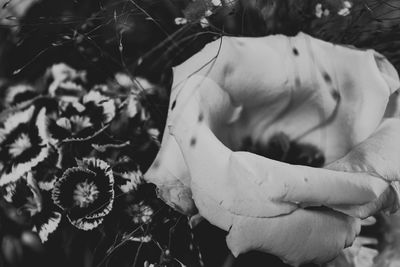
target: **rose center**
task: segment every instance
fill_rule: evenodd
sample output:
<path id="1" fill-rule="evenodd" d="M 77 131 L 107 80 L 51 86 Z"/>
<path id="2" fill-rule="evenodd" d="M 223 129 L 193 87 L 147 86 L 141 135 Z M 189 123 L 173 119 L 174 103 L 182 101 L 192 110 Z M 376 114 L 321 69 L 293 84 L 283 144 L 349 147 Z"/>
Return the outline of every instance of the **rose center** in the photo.
<path id="1" fill-rule="evenodd" d="M 26 134 L 23 133 L 19 135 L 19 136 L 9 147 L 9 154 L 14 157 L 16 157 L 22 154 L 23 152 L 31 147 L 31 144 L 29 136 Z"/>
<path id="2" fill-rule="evenodd" d="M 86 208 L 98 198 L 100 192 L 99 191 L 97 187 L 94 183 L 95 182 L 88 182 L 87 180 L 85 181 L 77 184 L 75 189 L 73 193 L 73 199 L 76 205 L 82 208 Z"/>

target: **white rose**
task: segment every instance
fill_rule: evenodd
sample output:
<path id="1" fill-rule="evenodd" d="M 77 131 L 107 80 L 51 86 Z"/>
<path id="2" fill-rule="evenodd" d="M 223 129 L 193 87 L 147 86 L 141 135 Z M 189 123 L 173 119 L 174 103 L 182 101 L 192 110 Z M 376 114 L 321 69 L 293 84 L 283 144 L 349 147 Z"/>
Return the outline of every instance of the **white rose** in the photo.
<path id="1" fill-rule="evenodd" d="M 197 212 L 213 224 L 229 232 L 227 239 L 228 246 L 235 256 L 250 250 L 258 250 L 274 254 L 293 265 L 311 261 L 320 263 L 331 260 L 344 248 L 351 245 L 360 228 L 360 221 L 380 210 L 395 211 L 398 207 L 398 181 L 400 177 L 400 122 L 398 118 L 384 119 L 385 113 L 396 114 L 398 107 L 388 107 L 389 97 L 393 94 L 391 102 L 396 103 L 394 92 L 400 87 L 399 78 L 394 68 L 384 57 L 372 50 L 362 51 L 321 41 L 301 33 L 294 38 L 281 35 L 258 38 L 234 38 L 224 37 L 207 45 L 202 51 L 174 69 L 174 80 L 167 123 L 159 153 L 144 178 L 158 186 L 159 194 L 168 204 L 186 214 L 192 215 Z M 252 153 L 240 151 L 244 139 L 249 138 L 258 143 L 266 143 L 277 133 L 284 133 L 292 140 L 315 146 L 325 155 L 325 168 L 315 168 L 278 162 Z"/>

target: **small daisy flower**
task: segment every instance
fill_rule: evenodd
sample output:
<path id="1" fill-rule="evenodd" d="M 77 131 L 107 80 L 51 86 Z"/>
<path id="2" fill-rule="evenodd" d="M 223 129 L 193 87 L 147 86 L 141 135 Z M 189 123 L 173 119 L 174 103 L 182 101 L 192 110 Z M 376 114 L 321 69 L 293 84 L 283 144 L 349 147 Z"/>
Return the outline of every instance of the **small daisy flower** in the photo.
<path id="1" fill-rule="evenodd" d="M 150 206 L 146 205 L 142 202 L 130 206 L 127 211 L 130 216 L 132 217 L 132 221 L 136 224 L 147 224 L 151 222 L 154 212 L 152 208 Z"/>
<path id="2" fill-rule="evenodd" d="M 72 102 L 62 106 L 60 115 L 52 129 L 53 137 L 59 140 L 82 140 L 86 138 L 89 138 L 99 131 L 114 119 L 117 111 L 115 101 L 97 90 L 93 90 L 82 97 L 81 102 Z"/>
<path id="3" fill-rule="evenodd" d="M 87 107 L 91 105 L 89 104 L 93 104 L 100 110 L 95 110 L 100 112 L 101 115 L 102 113 L 101 120 L 104 125 L 108 123 L 115 117 L 116 113 L 116 106 L 114 100 L 104 95 L 99 91 L 92 90 L 87 94 L 83 97 L 83 104 Z"/>
<path id="4" fill-rule="evenodd" d="M 90 230 L 95 228 L 102 223 L 104 217 L 111 211 L 114 199 L 114 192 L 113 188 L 114 182 L 114 177 L 110 167 L 107 163 L 99 159 L 91 158 L 86 158 L 82 160 L 78 160 L 78 166 L 66 170 L 60 179 L 56 180 L 52 195 L 54 202 L 65 211 L 70 222 L 76 227 L 83 230 Z"/>
<path id="5" fill-rule="evenodd" d="M 37 116 L 34 116 L 35 111 L 35 107 L 31 106 L 30 108 L 17 112 L 11 115 L 4 121 L 3 125 L 0 129 L 0 160 L 1 164 L 0 177 L 0 186 L 17 180 L 34 167 L 48 157 L 50 150 L 50 145 L 51 141 L 49 137 L 46 113 L 46 109 L 42 108 L 38 113 Z"/>
<path id="6" fill-rule="evenodd" d="M 118 159 L 114 164 L 113 169 L 115 181 L 116 188 L 120 189 L 122 193 L 127 193 L 138 189 L 139 186 L 144 183 L 143 175 L 139 167 L 135 161 L 130 158 L 126 156 L 122 156 L 122 157 Z"/>
<path id="7" fill-rule="evenodd" d="M 124 193 L 128 193 L 129 192 L 137 189 L 139 185 L 143 183 L 143 175 L 139 169 L 136 171 L 132 171 L 121 173 L 115 173 L 116 179 L 118 182 L 120 190 Z"/>

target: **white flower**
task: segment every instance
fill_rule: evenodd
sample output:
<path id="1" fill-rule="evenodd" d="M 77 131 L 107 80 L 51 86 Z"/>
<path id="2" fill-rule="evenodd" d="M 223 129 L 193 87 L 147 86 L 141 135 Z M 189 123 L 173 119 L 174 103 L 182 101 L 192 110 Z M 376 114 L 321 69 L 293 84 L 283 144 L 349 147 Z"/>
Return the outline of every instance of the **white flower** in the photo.
<path id="1" fill-rule="evenodd" d="M 132 221 L 136 224 L 146 224 L 150 223 L 154 214 L 153 210 L 150 206 L 146 205 L 142 202 L 138 203 L 140 204 L 135 204 L 131 206 L 128 208 L 128 212 L 132 217 Z"/>
<path id="2" fill-rule="evenodd" d="M 133 86 L 133 84 L 132 80 L 127 74 L 123 73 L 116 73 L 114 77 L 118 84 L 119 84 L 124 87 L 128 88 Z"/>
<path id="3" fill-rule="evenodd" d="M 323 8 L 322 9 L 322 5 L 323 4 L 319 3 L 317 5 L 316 3 L 315 10 L 315 16 L 318 18 L 322 18 L 322 16 L 329 16 L 330 14 L 330 13 L 329 9 Z"/>
<path id="4" fill-rule="evenodd" d="M 32 106 L 26 109 L 16 112 L 4 120 L 2 128 L 0 126 L 0 166 L 3 166 L 0 170 L 0 186 L 11 182 L 15 182 L 46 158 L 49 156 L 50 150 L 50 144 L 51 140 L 48 133 L 48 119 L 46 115 L 46 109 L 42 108 L 34 117 L 35 107 Z"/>
<path id="5" fill-rule="evenodd" d="M 200 25 L 202 28 L 206 28 L 210 26 L 208 19 L 206 17 L 202 17 L 200 20 Z"/>
<path id="6" fill-rule="evenodd" d="M 343 3 L 344 7 L 350 9 L 352 7 L 352 3 L 349 1 L 344 1 Z"/>
<path id="7" fill-rule="evenodd" d="M 78 167 L 73 167 L 66 170 L 61 177 L 55 183 L 52 192 L 53 202 L 65 211 L 70 222 L 76 227 L 83 230 L 91 230 L 95 228 L 103 222 L 105 216 L 109 214 L 112 208 L 114 200 L 114 176 L 108 163 L 99 159 L 91 158 L 85 158 L 81 160 L 77 160 Z"/>
<path id="8" fill-rule="evenodd" d="M 175 19 L 175 24 L 178 25 L 183 25 L 188 23 L 186 22 L 188 22 L 186 18 L 178 17 L 176 18 Z"/>
<path id="9" fill-rule="evenodd" d="M 319 18 L 321 18 L 323 14 L 322 5 L 323 4 L 319 3 L 315 6 L 315 16 Z"/>
<path id="10" fill-rule="evenodd" d="M 104 118 L 102 119 L 103 123 L 108 123 L 114 118 L 116 114 L 116 110 L 115 101 L 107 96 L 103 95 L 99 90 L 92 90 L 84 96 L 82 101 L 85 105 L 91 102 L 95 104 L 96 106 L 101 107 L 102 107 L 102 115 L 100 115 Z"/>
<path id="11" fill-rule="evenodd" d="M 222 5 L 221 0 L 211 0 L 212 5 L 216 7 L 217 7 Z"/>
<path id="12" fill-rule="evenodd" d="M 364 51 L 331 44 L 303 34 L 292 37 L 279 35 L 260 38 L 223 38 L 209 44 L 200 52 L 174 69 L 174 79 L 167 122 L 160 150 L 153 164 L 145 175 L 145 179 L 157 185 L 159 194 L 168 204 L 182 212 L 191 215 L 196 211 L 214 225 L 228 232 L 227 245 L 235 256 L 251 250 L 257 250 L 277 255 L 289 264 L 296 265 L 311 261 L 322 263 L 333 259 L 343 248 L 351 245 L 360 229 L 360 220 L 382 210 L 395 211 L 399 205 L 398 188 L 400 168 L 398 157 L 400 150 L 400 119 L 383 119 L 390 96 L 400 88 L 399 76 L 393 66 L 381 55 L 371 50 Z M 314 168 L 280 162 L 243 150 L 244 141 L 248 139 L 266 146 L 279 133 L 284 133 L 288 139 L 284 144 L 295 142 L 318 149 L 325 158 L 324 168 Z"/>
<path id="13" fill-rule="evenodd" d="M 127 193 L 133 190 L 136 190 L 138 187 L 143 181 L 143 176 L 140 170 L 136 170 L 138 171 L 132 171 L 119 174 L 119 175 L 125 182 L 124 184 L 120 185 L 120 188 L 123 193 Z"/>
<path id="14" fill-rule="evenodd" d="M 346 16 L 350 14 L 350 10 L 352 7 L 352 3 L 348 1 L 344 1 L 343 4 L 343 8 L 338 11 L 338 15 L 342 16 Z"/>
<path id="15" fill-rule="evenodd" d="M 342 16 L 346 16 L 350 14 L 350 10 L 347 8 L 342 8 L 344 9 L 340 9 L 338 12 L 338 15 Z"/>

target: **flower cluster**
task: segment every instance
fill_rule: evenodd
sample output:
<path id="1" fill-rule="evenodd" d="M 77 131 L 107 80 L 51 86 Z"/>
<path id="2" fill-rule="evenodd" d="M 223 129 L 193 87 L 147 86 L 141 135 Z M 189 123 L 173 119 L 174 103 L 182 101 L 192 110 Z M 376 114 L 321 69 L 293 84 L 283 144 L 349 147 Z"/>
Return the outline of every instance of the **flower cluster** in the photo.
<path id="1" fill-rule="evenodd" d="M 154 208 L 136 194 L 143 182 L 142 169 L 147 167 L 145 161 L 136 159 L 149 148 L 157 151 L 159 130 L 152 121 L 150 107 L 148 99 L 158 94 L 157 87 L 143 78 L 131 77 L 127 74 L 119 73 L 103 84 L 90 84 L 85 71 L 78 71 L 62 63 L 49 68 L 38 86 L 26 84 L 16 84 L 8 87 L 2 105 L 4 109 L 0 115 L 0 189 L 2 193 L 2 202 L 15 208 L 26 229 L 36 233 L 42 242 L 51 239 L 66 219 L 67 224 L 82 230 L 93 230 L 103 224 L 113 212 L 117 213 L 121 211 L 134 224 L 150 223 Z M 119 201 L 127 196 L 131 196 L 127 201 Z"/>
<path id="2" fill-rule="evenodd" d="M 75 266 L 74 260 L 87 257 L 70 257 L 68 253 L 90 253 L 94 266 L 103 262 L 120 246 L 141 244 L 135 253 L 144 255 L 139 266 L 148 261 L 165 266 L 176 266 L 177 261 L 169 251 L 171 234 L 166 236 L 170 229 L 177 226 L 182 217 L 158 199 L 154 185 L 144 183 L 143 175 L 153 160 L 160 146 L 160 132 L 163 126 L 162 108 L 168 109 L 165 90 L 141 77 L 133 77 L 125 73 L 117 73 L 100 84 L 92 84 L 86 71 L 78 71 L 63 63 L 50 67 L 40 79 L 32 85 L 24 83 L 9 85 L 1 102 L 0 123 L 0 258 L 4 258 L 7 264 L 15 266 L 31 261 L 33 255 L 45 255 L 43 251 L 55 251 Z M 185 230 L 182 243 L 188 250 L 190 237 L 188 223 L 180 224 Z M 52 252 L 48 257 L 40 257 L 38 264 L 43 264 L 42 260 L 51 262 Z M 104 237 L 93 245 L 97 234 Z M 130 258 L 126 257 L 127 263 L 131 267 Z M 148 247 L 142 252 L 142 244 Z M 89 244 L 79 240 L 88 240 Z M 198 257 L 195 251 L 193 258 Z"/>

